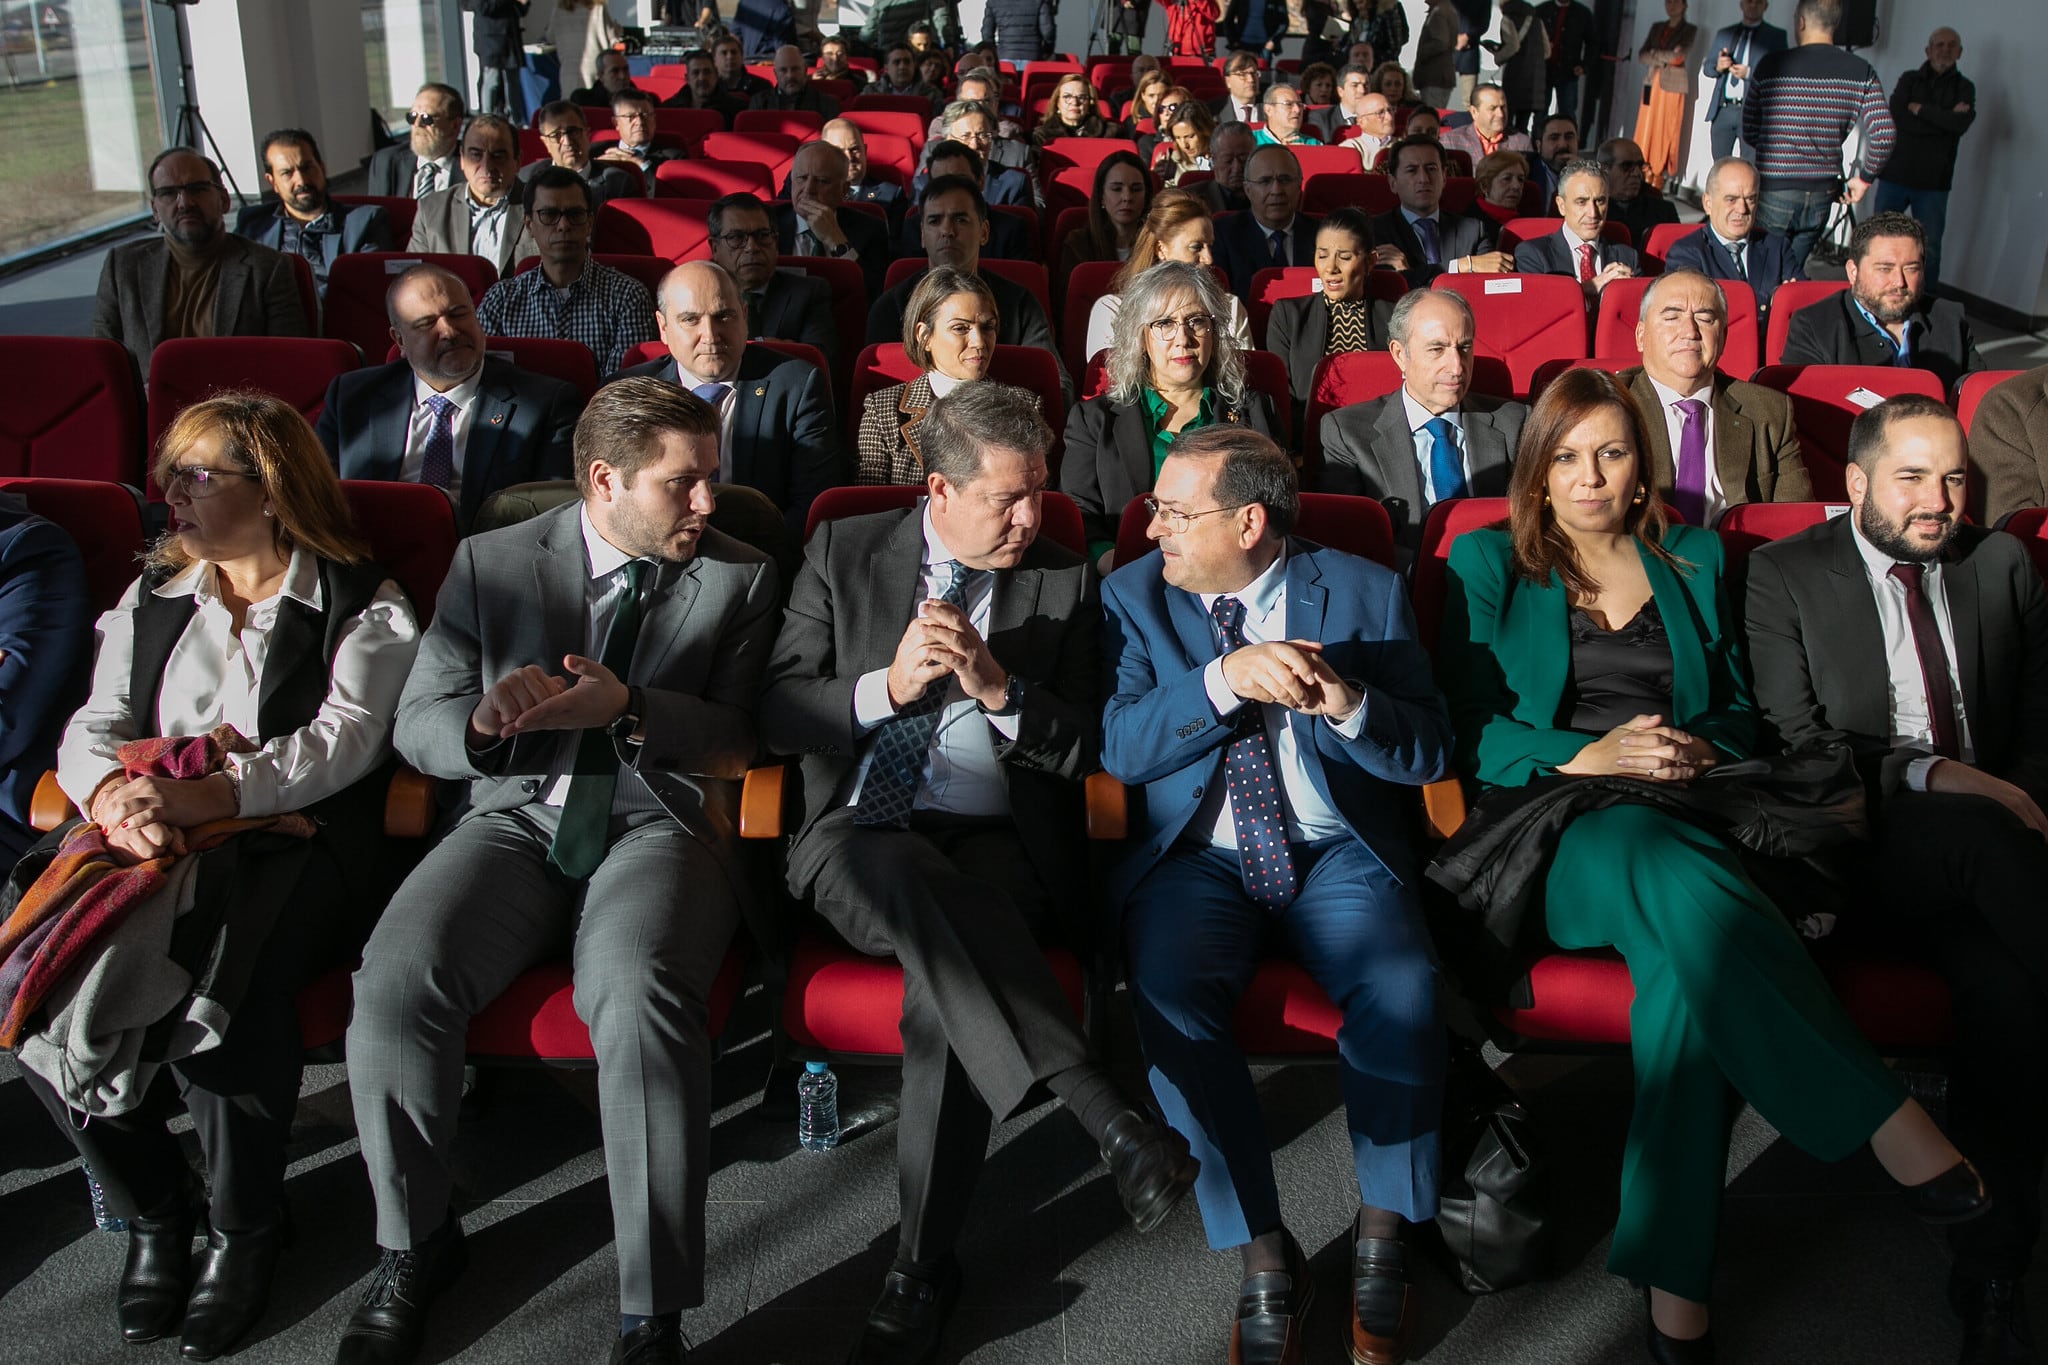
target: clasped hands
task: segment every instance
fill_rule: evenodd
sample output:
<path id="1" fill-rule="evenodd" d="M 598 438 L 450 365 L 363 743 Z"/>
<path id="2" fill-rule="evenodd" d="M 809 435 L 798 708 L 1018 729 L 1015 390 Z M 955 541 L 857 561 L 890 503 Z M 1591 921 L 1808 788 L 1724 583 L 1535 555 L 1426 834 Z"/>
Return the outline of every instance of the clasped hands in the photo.
<path id="1" fill-rule="evenodd" d="M 186 853 L 185 831 L 198 825 L 235 816 L 239 807 L 233 785 L 226 775 L 215 774 L 195 779 L 174 779 L 144 776 L 127 780 L 117 775 L 108 779 L 88 801 L 87 818 L 100 826 L 109 846 L 128 864 Z"/>
<path id="2" fill-rule="evenodd" d="M 630 690 L 612 672 L 596 660 L 573 654 L 564 656 L 563 666 L 575 681 L 549 674 L 534 664 L 513 670 L 485 693 L 470 717 L 468 741 L 475 749 L 531 731 L 584 730 L 606 726 L 624 714 L 630 701 Z"/>
<path id="3" fill-rule="evenodd" d="M 1719 762 L 1718 754 L 1711 744 L 1665 723 L 1660 715 L 1638 715 L 1587 745 L 1557 771 L 1566 775 L 1629 776 L 1653 781 L 1680 782 L 1692 780 Z"/>
<path id="4" fill-rule="evenodd" d="M 1350 719 L 1362 702 L 1363 694 L 1339 677 L 1323 655 L 1320 642 L 1300 639 L 1244 646 L 1223 655 L 1221 661 L 1225 683 L 1235 695 L 1247 701 L 1279 705 L 1304 714 L 1325 716 L 1338 724 Z"/>
<path id="5" fill-rule="evenodd" d="M 927 688 L 950 675 L 958 678 L 964 693 L 988 710 L 1000 709 L 1004 703 L 1009 679 L 961 608 L 935 599 L 925 601 L 920 614 L 909 621 L 886 676 L 890 703 L 899 710 L 922 696 Z"/>

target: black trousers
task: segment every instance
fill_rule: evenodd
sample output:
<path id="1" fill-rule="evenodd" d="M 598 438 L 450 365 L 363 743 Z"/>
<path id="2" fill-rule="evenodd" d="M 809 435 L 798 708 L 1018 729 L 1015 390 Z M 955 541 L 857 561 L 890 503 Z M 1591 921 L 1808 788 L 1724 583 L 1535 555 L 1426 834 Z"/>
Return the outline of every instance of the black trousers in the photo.
<path id="1" fill-rule="evenodd" d="M 904 968 L 902 1102 L 898 1133 L 901 1251 L 911 1259 L 930 1262 L 954 1250 L 987 1149 L 992 1121 L 1020 1110 L 1031 1087 L 1087 1060 L 1085 1040 L 1033 933 L 1049 916 L 1049 900 L 1012 821 L 917 813 L 905 832 L 856 828 L 849 807 L 822 816 L 792 850 L 791 890 L 810 893 L 819 915 L 857 952 L 895 956 Z"/>
<path id="2" fill-rule="evenodd" d="M 72 1109 L 45 1080 L 24 1070 L 24 1078 L 101 1182 L 108 1211 L 125 1219 L 163 1213 L 182 1199 L 191 1171 L 167 1122 L 180 1100 L 191 1115 L 205 1157 L 212 1224 L 231 1231 L 255 1229 L 276 1219 L 282 1195 L 286 1148 L 304 1066 L 295 995 L 313 977 L 353 956 L 372 918 L 346 897 L 341 866 L 318 839 L 280 856 L 305 858 L 290 899 L 280 909 L 219 1047 L 165 1066 L 141 1104 L 124 1116 L 88 1118 Z M 203 853 L 195 899 L 234 894 L 234 882 L 253 870 Z"/>
<path id="3" fill-rule="evenodd" d="M 2048 888 L 2048 844 L 1996 801 L 1976 796 L 1901 792 L 1886 801 L 1878 820 L 1879 858 L 1873 858 L 1865 895 L 1882 915 L 1907 927 L 1927 950 L 1949 983 L 1955 1028 L 1950 1081 L 1950 1137 L 1981 1172 L 1994 1196 L 1993 1211 L 1949 1232 L 1959 1277 L 2017 1279 L 2024 1274 L 2041 1225 L 2039 1192 L 2048 1139 L 2048 1079 L 2042 1073 L 2048 1050 L 2048 917 L 2043 914 L 2044 888 Z"/>

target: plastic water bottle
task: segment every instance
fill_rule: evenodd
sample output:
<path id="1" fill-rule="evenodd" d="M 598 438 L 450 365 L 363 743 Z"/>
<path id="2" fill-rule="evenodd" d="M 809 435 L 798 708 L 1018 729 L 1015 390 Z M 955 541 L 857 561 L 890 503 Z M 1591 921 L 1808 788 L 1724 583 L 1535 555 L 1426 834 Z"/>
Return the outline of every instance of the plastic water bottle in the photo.
<path id="1" fill-rule="evenodd" d="M 837 1099 L 838 1083 L 828 1064 L 820 1061 L 807 1062 L 805 1073 L 798 1078 L 798 1141 L 803 1148 L 813 1151 L 826 1151 L 836 1147 L 841 1133 Z"/>
<path id="2" fill-rule="evenodd" d="M 93 1218 L 97 1228 L 102 1231 L 121 1232 L 127 1229 L 126 1221 L 107 1211 L 101 1186 L 89 1167 L 80 1164 L 88 1186 Z"/>

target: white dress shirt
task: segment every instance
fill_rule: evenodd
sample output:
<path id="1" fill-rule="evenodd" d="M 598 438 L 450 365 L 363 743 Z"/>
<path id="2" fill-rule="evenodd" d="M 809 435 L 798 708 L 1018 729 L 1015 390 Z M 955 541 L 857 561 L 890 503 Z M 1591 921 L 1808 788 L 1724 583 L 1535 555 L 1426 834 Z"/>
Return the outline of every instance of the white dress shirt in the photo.
<path id="1" fill-rule="evenodd" d="M 1587 240 L 1580 237 L 1568 225 L 1558 229 L 1565 243 L 1574 278 L 1577 274 L 1580 246 L 1592 247 L 1592 268 L 1595 275 L 1608 263 L 1606 259 L 1606 244 L 1604 239 Z"/>
<path id="2" fill-rule="evenodd" d="M 446 491 L 457 506 L 461 505 L 462 478 L 467 441 L 474 422 L 476 402 L 483 367 L 481 362 L 476 371 L 460 383 L 440 395 L 456 406 L 452 421 L 454 477 Z M 436 391 L 415 373 L 414 405 L 409 419 L 399 478 L 407 482 L 419 482 L 423 473 L 426 440 L 433 421 L 433 411 L 427 404 Z"/>
<path id="3" fill-rule="evenodd" d="M 1290 843 L 1309 842 L 1348 834 L 1348 825 L 1317 789 L 1308 773 L 1289 709 L 1276 703 L 1263 703 L 1260 710 L 1284 800 L 1287 836 Z M 1249 585 L 1234 594 L 1197 594 L 1205 618 L 1212 619 L 1213 603 L 1221 596 L 1237 597 L 1245 606 L 1242 630 L 1245 646 L 1290 638 L 1287 631 L 1286 558 L 1285 552 Z M 1238 846 L 1234 821 L 1226 781 L 1213 782 L 1189 825 L 1191 829 L 1210 828 L 1213 845 L 1234 849 Z M 1228 719 L 1247 703 L 1229 688 L 1220 656 L 1204 667 L 1204 687 L 1220 719 Z M 1340 724 L 1326 717 L 1310 718 L 1310 724 L 1327 724 L 1342 738 L 1352 740 L 1362 733 L 1368 701 L 1362 698 L 1359 707 Z"/>
<path id="4" fill-rule="evenodd" d="M 943 687 L 945 699 L 913 808 L 970 816 L 997 816 L 1009 813 L 1006 776 L 994 754 L 990 727 L 1012 741 L 1018 734 L 1018 717 L 989 715 L 964 693 L 957 676 L 930 685 Z M 863 738 L 897 714 L 887 690 L 887 666 L 861 675 L 854 689 L 854 725 Z M 920 580 L 919 615 L 924 602 L 937 599 L 946 585 L 938 567 L 957 558 L 942 542 L 931 520 L 928 503 L 922 501 L 923 557 Z M 972 629 L 986 641 L 993 597 L 994 573 L 973 572 L 962 604 Z M 855 775 L 847 804 L 857 804 L 875 750 L 868 745 Z"/>
<path id="5" fill-rule="evenodd" d="M 947 395 L 963 381 L 943 374 L 935 369 L 927 369 L 924 374 L 935 398 L 942 398 Z"/>
<path id="6" fill-rule="evenodd" d="M 723 383 L 726 390 L 717 407 L 720 426 L 719 447 L 720 470 L 717 481 L 723 483 L 733 483 L 732 427 L 737 403 L 738 384 L 736 365 L 734 378 L 726 380 L 713 380 L 704 378 L 689 371 L 678 362 L 677 366 L 679 386 L 686 391 L 693 391 L 704 384 Z"/>
<path id="7" fill-rule="evenodd" d="M 1689 397 L 1703 404 L 1704 472 L 1704 525 L 1710 527 L 1728 505 L 1717 468 L 1716 449 L 1717 419 L 1713 402 L 1714 391 L 1711 379 L 1693 394 L 1685 395 L 1658 382 L 1644 371 L 1658 397 L 1672 456 L 1674 487 L 1684 423 L 1683 414 L 1675 405 Z"/>
<path id="8" fill-rule="evenodd" d="M 1426 428 L 1427 423 L 1439 417 L 1449 424 L 1459 454 L 1460 466 L 1468 495 L 1473 485 L 1470 443 L 1463 428 L 1461 413 L 1455 409 L 1434 415 L 1418 403 L 1404 385 L 1399 391 L 1411 437 L 1424 497 L 1424 508 L 1418 510 L 1418 515 L 1441 500 L 1434 482 L 1431 457 L 1435 438 Z"/>
<path id="9" fill-rule="evenodd" d="M 420 191 L 412 195 L 415 199 L 423 198 L 426 194 L 449 188 L 458 182 L 459 172 L 456 156 L 452 153 L 445 157 L 428 161 L 417 161 L 415 170 L 414 187 Z M 432 170 L 431 180 L 420 190 L 420 174 L 421 170 Z"/>
<path id="10" fill-rule="evenodd" d="M 508 193 L 489 205 L 478 204 L 472 196 L 466 199 L 471 217 L 471 254 L 495 261 L 501 256 L 512 194 Z"/>
<path id="11" fill-rule="evenodd" d="M 1890 745 L 1928 748 L 1930 756 L 1909 763 L 1906 778 L 1910 790 L 1925 791 L 1928 771 L 1941 759 L 1931 753 L 1934 741 L 1923 674 L 1906 607 L 1906 586 L 1889 575 L 1896 561 L 1865 539 L 1852 511 L 1846 514 L 1851 520 L 1853 537 L 1875 600 L 1884 639 L 1891 718 Z M 1924 564 L 1922 583 L 1941 635 L 1954 701 L 1959 758 L 1966 763 L 1974 763 L 1974 747 L 1957 665 L 1954 627 L 1946 594 L 1944 571 L 1938 561 Z"/>
<path id="12" fill-rule="evenodd" d="M 114 755 L 122 743 L 139 738 L 199 736 L 224 723 L 259 743 L 259 703 L 265 663 L 281 597 L 290 597 L 317 611 L 324 608 L 316 556 L 295 549 L 277 594 L 248 606 L 240 632 L 218 594 L 215 565 L 198 560 L 154 589 L 156 597 L 193 597 L 195 611 L 167 657 L 158 693 L 156 717 L 133 716 L 130 695 L 139 577 L 96 625 L 100 640 L 89 699 L 65 727 L 57 758 L 57 782 L 81 811 L 104 779 L 120 770 Z M 420 628 L 398 585 L 386 579 L 363 612 L 340 631 L 328 691 L 312 722 L 294 732 L 273 737 L 253 752 L 226 759 L 239 787 L 239 814 L 249 818 L 298 811 L 340 792 L 376 769 L 390 751 L 388 741 L 398 700 L 418 646 Z"/>

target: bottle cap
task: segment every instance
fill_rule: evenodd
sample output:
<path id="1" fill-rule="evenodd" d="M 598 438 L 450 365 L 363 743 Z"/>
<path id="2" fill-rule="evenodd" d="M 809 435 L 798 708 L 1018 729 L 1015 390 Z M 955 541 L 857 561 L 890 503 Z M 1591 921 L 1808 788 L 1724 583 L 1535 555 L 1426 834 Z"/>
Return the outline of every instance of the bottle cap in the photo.
<path id="1" fill-rule="evenodd" d="M 829 1063 L 821 1061 L 810 1061 L 805 1064 L 808 1072 L 812 1074 L 822 1074 L 829 1071 Z"/>

